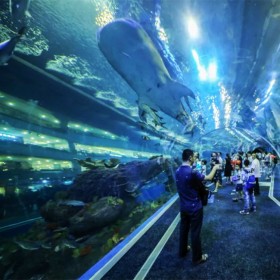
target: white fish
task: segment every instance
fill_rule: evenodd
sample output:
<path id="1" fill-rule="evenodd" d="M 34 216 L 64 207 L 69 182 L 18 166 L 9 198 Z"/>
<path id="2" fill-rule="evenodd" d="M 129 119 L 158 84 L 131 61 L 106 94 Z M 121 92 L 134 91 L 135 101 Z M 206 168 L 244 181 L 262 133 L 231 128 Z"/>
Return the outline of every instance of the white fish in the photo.
<path id="1" fill-rule="evenodd" d="M 61 205 L 74 206 L 81 206 L 81 207 L 85 206 L 85 203 L 83 201 L 75 200 L 62 200 L 57 203 Z"/>
<path id="2" fill-rule="evenodd" d="M 34 241 L 20 240 L 16 240 L 15 243 L 20 247 L 25 250 L 29 250 L 31 251 L 40 249 L 41 245 L 38 242 Z"/>

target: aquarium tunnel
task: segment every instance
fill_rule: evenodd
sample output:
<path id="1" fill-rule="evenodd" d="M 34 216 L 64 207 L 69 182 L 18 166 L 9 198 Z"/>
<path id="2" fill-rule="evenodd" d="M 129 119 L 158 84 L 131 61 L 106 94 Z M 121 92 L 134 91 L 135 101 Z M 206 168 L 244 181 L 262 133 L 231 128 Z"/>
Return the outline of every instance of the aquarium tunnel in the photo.
<path id="1" fill-rule="evenodd" d="M 280 89 L 279 84 L 280 62 L 280 0 L 1 0 L 0 8 L 0 279 L 52 280 L 57 279 L 169 279 L 258 279 L 267 280 L 279 278 L 280 264 L 280 176 L 278 161 L 280 154 Z M 182 162 L 182 152 L 185 148 L 196 152 L 197 158 L 193 168 L 200 172 L 211 173 L 213 154 L 221 154 L 219 180 L 206 182 L 211 195 L 203 208 L 204 216 L 201 237 L 203 251 L 209 255 L 208 261 L 198 266 L 192 264 L 191 252 L 184 258 L 179 258 L 180 209 L 175 175 Z M 236 174 L 246 159 L 250 162 L 255 158 L 260 164 L 259 191 L 255 193 L 256 207 L 247 215 L 239 215 L 244 206 L 243 195 L 237 188 Z M 230 167 L 230 175 L 226 170 L 227 162 Z"/>

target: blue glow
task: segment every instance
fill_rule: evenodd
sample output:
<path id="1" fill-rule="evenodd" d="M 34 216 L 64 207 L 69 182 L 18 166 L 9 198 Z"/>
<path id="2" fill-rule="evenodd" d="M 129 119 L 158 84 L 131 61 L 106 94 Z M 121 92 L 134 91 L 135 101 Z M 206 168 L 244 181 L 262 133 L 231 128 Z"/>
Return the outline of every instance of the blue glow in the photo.
<path id="1" fill-rule="evenodd" d="M 274 79 L 270 81 L 270 84 L 268 89 L 267 90 L 266 94 L 269 94 L 276 81 L 275 79 Z"/>
<path id="2" fill-rule="evenodd" d="M 217 66 L 215 62 L 211 62 L 208 67 L 208 74 L 209 80 L 214 81 L 217 79 Z"/>
<path id="3" fill-rule="evenodd" d="M 200 63 L 200 61 L 198 53 L 193 48 L 192 53 L 193 57 L 196 63 L 197 69 L 199 73 L 199 79 L 202 81 L 216 81 L 217 79 L 217 66 L 215 62 L 212 62 L 209 64 L 207 70 L 206 67 L 204 65 Z"/>
<path id="4" fill-rule="evenodd" d="M 192 50 L 192 54 L 197 65 L 200 65 L 199 58 L 197 52 L 194 50 Z"/>
<path id="5" fill-rule="evenodd" d="M 194 19 L 192 18 L 191 17 L 188 21 L 188 32 L 191 38 L 195 38 L 194 39 L 199 37 L 199 30 L 197 25 Z"/>
<path id="6" fill-rule="evenodd" d="M 199 76 L 200 80 L 204 81 L 207 80 L 207 72 L 205 68 L 203 67 L 205 66 L 201 66 L 198 68 L 199 72 Z"/>

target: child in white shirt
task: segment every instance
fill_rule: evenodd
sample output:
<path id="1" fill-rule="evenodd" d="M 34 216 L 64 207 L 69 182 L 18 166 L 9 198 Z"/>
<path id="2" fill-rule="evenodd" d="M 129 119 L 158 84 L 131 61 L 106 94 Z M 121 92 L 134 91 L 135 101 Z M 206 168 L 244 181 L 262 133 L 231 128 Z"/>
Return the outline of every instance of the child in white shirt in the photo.
<path id="1" fill-rule="evenodd" d="M 239 200 L 243 200 L 243 185 L 242 174 L 242 170 L 241 170 L 239 165 L 236 165 L 235 167 L 234 174 L 231 178 L 231 179 L 235 186 L 235 197 L 231 199 L 233 200 L 231 201 L 237 202 Z"/>

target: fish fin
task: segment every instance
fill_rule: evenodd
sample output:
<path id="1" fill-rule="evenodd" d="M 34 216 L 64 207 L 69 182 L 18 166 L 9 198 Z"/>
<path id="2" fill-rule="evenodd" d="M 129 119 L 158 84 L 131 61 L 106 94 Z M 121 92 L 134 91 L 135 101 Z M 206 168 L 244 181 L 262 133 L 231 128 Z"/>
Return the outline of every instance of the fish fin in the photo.
<path id="1" fill-rule="evenodd" d="M 147 113 L 143 108 L 139 107 L 139 116 L 140 120 L 144 122 L 145 123 L 147 123 Z"/>
<path id="2" fill-rule="evenodd" d="M 170 99 L 169 103 L 163 100 L 161 105 L 158 106 L 165 106 L 165 110 L 161 108 L 161 110 L 171 117 L 175 118 L 184 125 L 183 118 L 182 118 L 185 114 L 186 116 L 190 115 L 186 112 L 190 112 L 193 110 L 192 109 L 189 102 L 189 98 L 195 99 L 195 97 L 194 92 L 184 85 L 175 81 L 171 80 L 164 85 L 164 87 L 163 91 L 168 95 Z M 170 101 L 173 105 L 171 109 L 170 107 Z"/>
<path id="3" fill-rule="evenodd" d="M 138 103 L 138 112 L 140 120 L 146 124 L 147 122 L 147 113 L 148 113 L 146 109 L 145 111 L 145 104 L 139 99 L 137 103 Z"/>
<path id="4" fill-rule="evenodd" d="M 192 97 L 190 98 L 195 99 L 195 95 L 193 91 L 191 89 L 184 85 L 178 82 L 171 80 L 171 81 L 165 84 L 164 87 L 168 89 L 168 91 L 176 93 L 176 94 L 180 100 L 183 97 Z"/>
<path id="5" fill-rule="evenodd" d="M 32 18 L 32 16 L 29 11 L 26 11 L 25 14 L 26 17 L 31 18 Z"/>

